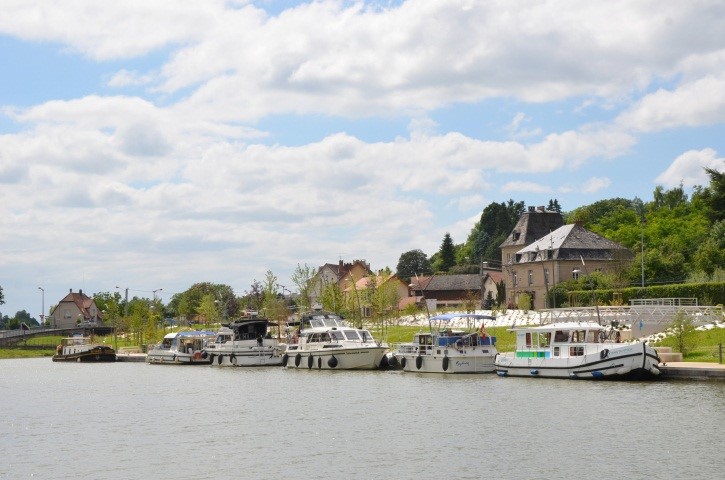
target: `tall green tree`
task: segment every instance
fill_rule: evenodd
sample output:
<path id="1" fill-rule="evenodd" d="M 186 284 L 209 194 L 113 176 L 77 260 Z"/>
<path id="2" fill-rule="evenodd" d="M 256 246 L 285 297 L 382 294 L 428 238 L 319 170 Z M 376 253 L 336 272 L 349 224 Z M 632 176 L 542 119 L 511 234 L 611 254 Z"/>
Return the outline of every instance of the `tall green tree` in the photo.
<path id="1" fill-rule="evenodd" d="M 316 271 L 313 267 L 306 264 L 302 265 L 298 264 L 291 277 L 291 279 L 297 288 L 299 293 L 299 298 L 298 305 L 301 310 L 309 310 L 311 307 L 313 284 L 313 279 L 316 275 Z M 324 289 L 325 285 L 320 288 Z"/>
<path id="2" fill-rule="evenodd" d="M 434 271 L 439 272 L 448 272 L 456 263 L 455 249 L 453 241 L 449 233 L 447 231 L 442 242 L 435 262 L 433 266 Z"/>
<path id="3" fill-rule="evenodd" d="M 417 249 L 402 253 L 396 267 L 396 275 L 401 279 L 408 282 L 416 275 L 429 275 L 432 271 L 431 264 L 426 254 L 421 249 Z"/>
<path id="4" fill-rule="evenodd" d="M 214 294 L 208 293 L 202 297 L 198 307 L 197 307 L 196 311 L 202 318 L 205 325 L 219 323 L 221 317 Z"/>

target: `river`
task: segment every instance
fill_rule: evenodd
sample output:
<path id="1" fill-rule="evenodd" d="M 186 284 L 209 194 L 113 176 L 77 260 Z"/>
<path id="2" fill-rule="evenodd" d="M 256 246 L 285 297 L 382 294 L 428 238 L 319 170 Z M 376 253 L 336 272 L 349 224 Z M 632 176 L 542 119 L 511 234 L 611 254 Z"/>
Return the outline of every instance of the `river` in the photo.
<path id="1" fill-rule="evenodd" d="M 0 398 L 3 402 L 0 429 L 0 479 L 483 479 L 668 479 L 725 478 L 725 382 L 613 382 L 504 378 L 493 375 L 429 375 L 391 371 L 362 372 L 287 370 L 283 368 L 228 368 L 151 365 L 141 363 L 79 364 L 54 363 L 49 358 L 0 361 Z"/>

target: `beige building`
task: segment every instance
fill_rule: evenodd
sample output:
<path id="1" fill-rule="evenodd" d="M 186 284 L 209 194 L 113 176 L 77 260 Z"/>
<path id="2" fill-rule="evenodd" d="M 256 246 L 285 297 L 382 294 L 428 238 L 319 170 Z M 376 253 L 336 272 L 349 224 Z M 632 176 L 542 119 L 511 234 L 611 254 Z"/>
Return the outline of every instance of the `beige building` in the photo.
<path id="1" fill-rule="evenodd" d="M 321 298 L 323 290 L 327 285 L 336 284 L 343 291 L 349 287 L 351 278 L 356 281 L 372 274 L 369 266 L 364 260 L 356 260 L 351 263 L 345 263 L 341 260 L 336 264 L 328 263 L 320 267 L 311 282 L 312 286 L 310 293 L 310 301 L 313 308 L 321 308 Z"/>
<path id="2" fill-rule="evenodd" d="M 512 241 L 502 246 L 503 273 L 506 284 L 507 300 L 510 305 L 517 306 L 519 294 L 526 293 L 532 298 L 532 306 L 535 310 L 558 307 L 547 303 L 547 292 L 559 283 L 598 271 L 611 273 L 623 268 L 631 261 L 634 255 L 624 247 L 582 227 L 580 222 L 563 226 L 514 251 L 515 246 Z"/>
<path id="3" fill-rule="evenodd" d="M 58 328 L 72 328 L 81 323 L 100 324 L 103 320 L 102 312 L 99 311 L 93 299 L 84 294 L 81 289 L 76 294 L 70 289 L 69 294 L 64 297 L 53 309 L 48 317 L 51 326 Z"/>

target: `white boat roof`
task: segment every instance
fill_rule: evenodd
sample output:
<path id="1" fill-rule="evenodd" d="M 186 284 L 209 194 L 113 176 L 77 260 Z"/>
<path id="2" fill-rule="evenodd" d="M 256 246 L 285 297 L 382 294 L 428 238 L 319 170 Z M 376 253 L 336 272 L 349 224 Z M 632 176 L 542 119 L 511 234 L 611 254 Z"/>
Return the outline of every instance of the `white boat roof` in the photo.
<path id="1" fill-rule="evenodd" d="M 510 329 L 510 331 L 544 331 L 567 330 L 580 330 L 584 329 L 591 330 L 604 330 L 605 327 L 595 322 L 587 321 L 581 322 L 560 322 L 529 327 L 515 327 Z"/>
<path id="2" fill-rule="evenodd" d="M 182 338 L 193 338 L 208 337 L 216 335 L 216 333 L 211 331 L 184 331 L 182 332 L 173 332 L 165 335 L 164 337 L 165 339 Z"/>

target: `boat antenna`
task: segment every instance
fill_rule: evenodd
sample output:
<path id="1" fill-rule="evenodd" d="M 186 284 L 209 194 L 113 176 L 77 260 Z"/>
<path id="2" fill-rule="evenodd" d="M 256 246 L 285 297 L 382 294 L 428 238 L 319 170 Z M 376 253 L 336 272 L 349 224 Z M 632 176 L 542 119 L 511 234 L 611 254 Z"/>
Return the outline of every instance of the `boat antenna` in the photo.
<path id="1" fill-rule="evenodd" d="M 430 319 L 430 313 L 427 300 L 425 295 L 424 288 L 422 287 L 418 276 L 417 273 L 414 273 L 416 280 L 418 286 L 420 290 L 422 298 L 423 298 L 426 309 L 426 312 L 429 326 L 429 330 L 432 334 L 432 325 Z M 433 277 L 433 275 L 431 275 L 431 276 L 428 283 L 429 284 Z"/>

